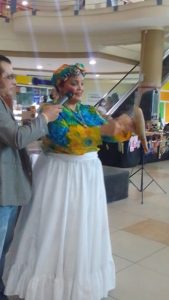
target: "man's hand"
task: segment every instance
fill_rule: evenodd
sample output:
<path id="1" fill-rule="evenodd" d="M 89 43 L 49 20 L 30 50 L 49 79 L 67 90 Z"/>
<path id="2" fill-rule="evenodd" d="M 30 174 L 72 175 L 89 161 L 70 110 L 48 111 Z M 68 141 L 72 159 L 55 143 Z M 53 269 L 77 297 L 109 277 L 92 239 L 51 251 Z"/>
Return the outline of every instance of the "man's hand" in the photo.
<path id="1" fill-rule="evenodd" d="M 42 106 L 41 109 L 42 114 L 44 115 L 47 122 L 47 123 L 52 121 L 56 120 L 59 114 L 62 110 L 62 106 L 60 105 L 46 104 Z"/>

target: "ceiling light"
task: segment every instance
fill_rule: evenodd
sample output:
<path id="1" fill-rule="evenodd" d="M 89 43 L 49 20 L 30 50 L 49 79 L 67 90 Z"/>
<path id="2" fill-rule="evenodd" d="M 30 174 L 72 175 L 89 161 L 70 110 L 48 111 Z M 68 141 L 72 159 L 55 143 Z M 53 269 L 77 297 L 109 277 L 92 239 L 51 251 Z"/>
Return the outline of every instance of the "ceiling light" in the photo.
<path id="1" fill-rule="evenodd" d="M 94 76 L 99 77 L 100 77 L 100 74 L 97 74 Z"/>
<path id="2" fill-rule="evenodd" d="M 22 1 L 22 5 L 25 6 L 29 5 L 28 4 L 28 1 Z"/>
<path id="3" fill-rule="evenodd" d="M 96 60 L 95 59 L 91 59 L 89 62 L 89 64 L 93 65 L 96 64 Z"/>
<path id="4" fill-rule="evenodd" d="M 42 70 L 43 68 L 43 66 L 41 65 L 37 65 L 37 67 L 35 67 L 39 70 Z"/>
<path id="5" fill-rule="evenodd" d="M 10 5 L 7 4 L 6 7 L 6 9 L 10 9 Z"/>

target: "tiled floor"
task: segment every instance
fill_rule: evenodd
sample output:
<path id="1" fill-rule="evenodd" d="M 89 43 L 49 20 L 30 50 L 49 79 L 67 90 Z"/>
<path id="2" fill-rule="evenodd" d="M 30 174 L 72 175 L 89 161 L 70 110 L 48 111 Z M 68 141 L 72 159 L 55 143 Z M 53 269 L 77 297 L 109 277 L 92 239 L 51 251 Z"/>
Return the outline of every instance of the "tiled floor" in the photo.
<path id="1" fill-rule="evenodd" d="M 150 185 L 143 193 L 143 204 L 141 204 L 141 194 L 130 182 L 129 189 L 129 198 L 109 204 L 108 207 L 111 236 L 113 253 L 116 265 L 117 279 L 116 289 L 110 293 L 110 300 L 169 300 L 169 161 L 164 161 L 156 163 L 146 164 L 145 168 L 158 183 L 166 191 L 166 195 L 154 181 Z M 140 184 L 140 171 L 133 179 L 137 186 Z M 146 186 L 150 179 L 145 173 L 144 176 L 144 186 Z"/>
<path id="2" fill-rule="evenodd" d="M 144 191 L 143 196 L 144 204 L 141 204 L 141 194 L 130 182 L 129 189 L 129 198 L 108 204 L 109 220 L 112 244 L 113 253 L 116 266 L 117 278 L 117 282 L 116 289 L 110 293 L 109 297 L 106 300 L 169 300 L 169 161 L 165 161 L 156 163 L 146 164 L 145 168 L 161 186 L 167 193 L 165 194 L 154 182 Z M 133 178 L 135 184 L 140 184 L 140 171 Z M 144 178 L 144 187 L 150 179 L 145 173 Z M 17 300 L 17 298 L 11 298 L 11 300 Z"/>

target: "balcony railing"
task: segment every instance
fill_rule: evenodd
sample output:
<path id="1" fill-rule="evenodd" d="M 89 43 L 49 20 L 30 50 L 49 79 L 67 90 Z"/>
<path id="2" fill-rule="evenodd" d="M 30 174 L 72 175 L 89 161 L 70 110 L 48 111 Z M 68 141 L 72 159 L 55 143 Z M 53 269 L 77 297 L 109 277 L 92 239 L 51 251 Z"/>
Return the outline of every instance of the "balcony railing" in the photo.
<path id="1" fill-rule="evenodd" d="M 73 15 L 78 15 L 82 9 L 83 10 L 99 9 L 102 8 L 111 7 L 114 11 L 118 10 L 119 7 L 123 5 L 129 5 L 135 3 L 143 2 L 146 0 L 57 0 L 59 1 L 51 0 L 29 0 L 25 1 L 19 0 L 0 0 L 0 17 L 5 18 L 6 21 L 9 21 L 12 15 L 17 12 L 20 11 L 31 11 L 33 16 L 34 15 L 39 11 L 43 12 L 47 11 L 50 12 L 56 11 L 61 13 L 67 10 L 71 11 L 75 14 Z M 158 5 L 162 5 L 163 0 L 156 0 L 156 4 Z"/>

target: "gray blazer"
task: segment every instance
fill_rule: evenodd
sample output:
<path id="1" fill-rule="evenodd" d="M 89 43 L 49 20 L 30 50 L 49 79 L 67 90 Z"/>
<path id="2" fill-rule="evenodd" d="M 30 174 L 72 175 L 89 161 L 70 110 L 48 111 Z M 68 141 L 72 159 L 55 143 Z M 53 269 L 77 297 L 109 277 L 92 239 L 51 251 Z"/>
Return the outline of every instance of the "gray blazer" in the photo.
<path id="1" fill-rule="evenodd" d="M 43 115 L 40 115 L 35 119 L 31 121 L 30 125 L 18 126 L 18 124 L 15 120 L 12 112 L 5 103 L 1 97 L 0 100 L 0 206 L 14 205 L 19 206 L 25 204 L 30 200 L 31 196 L 31 184 L 30 180 L 31 174 L 31 166 L 28 155 L 25 148 L 28 144 L 34 141 L 47 134 L 48 132 L 47 124 Z"/>

